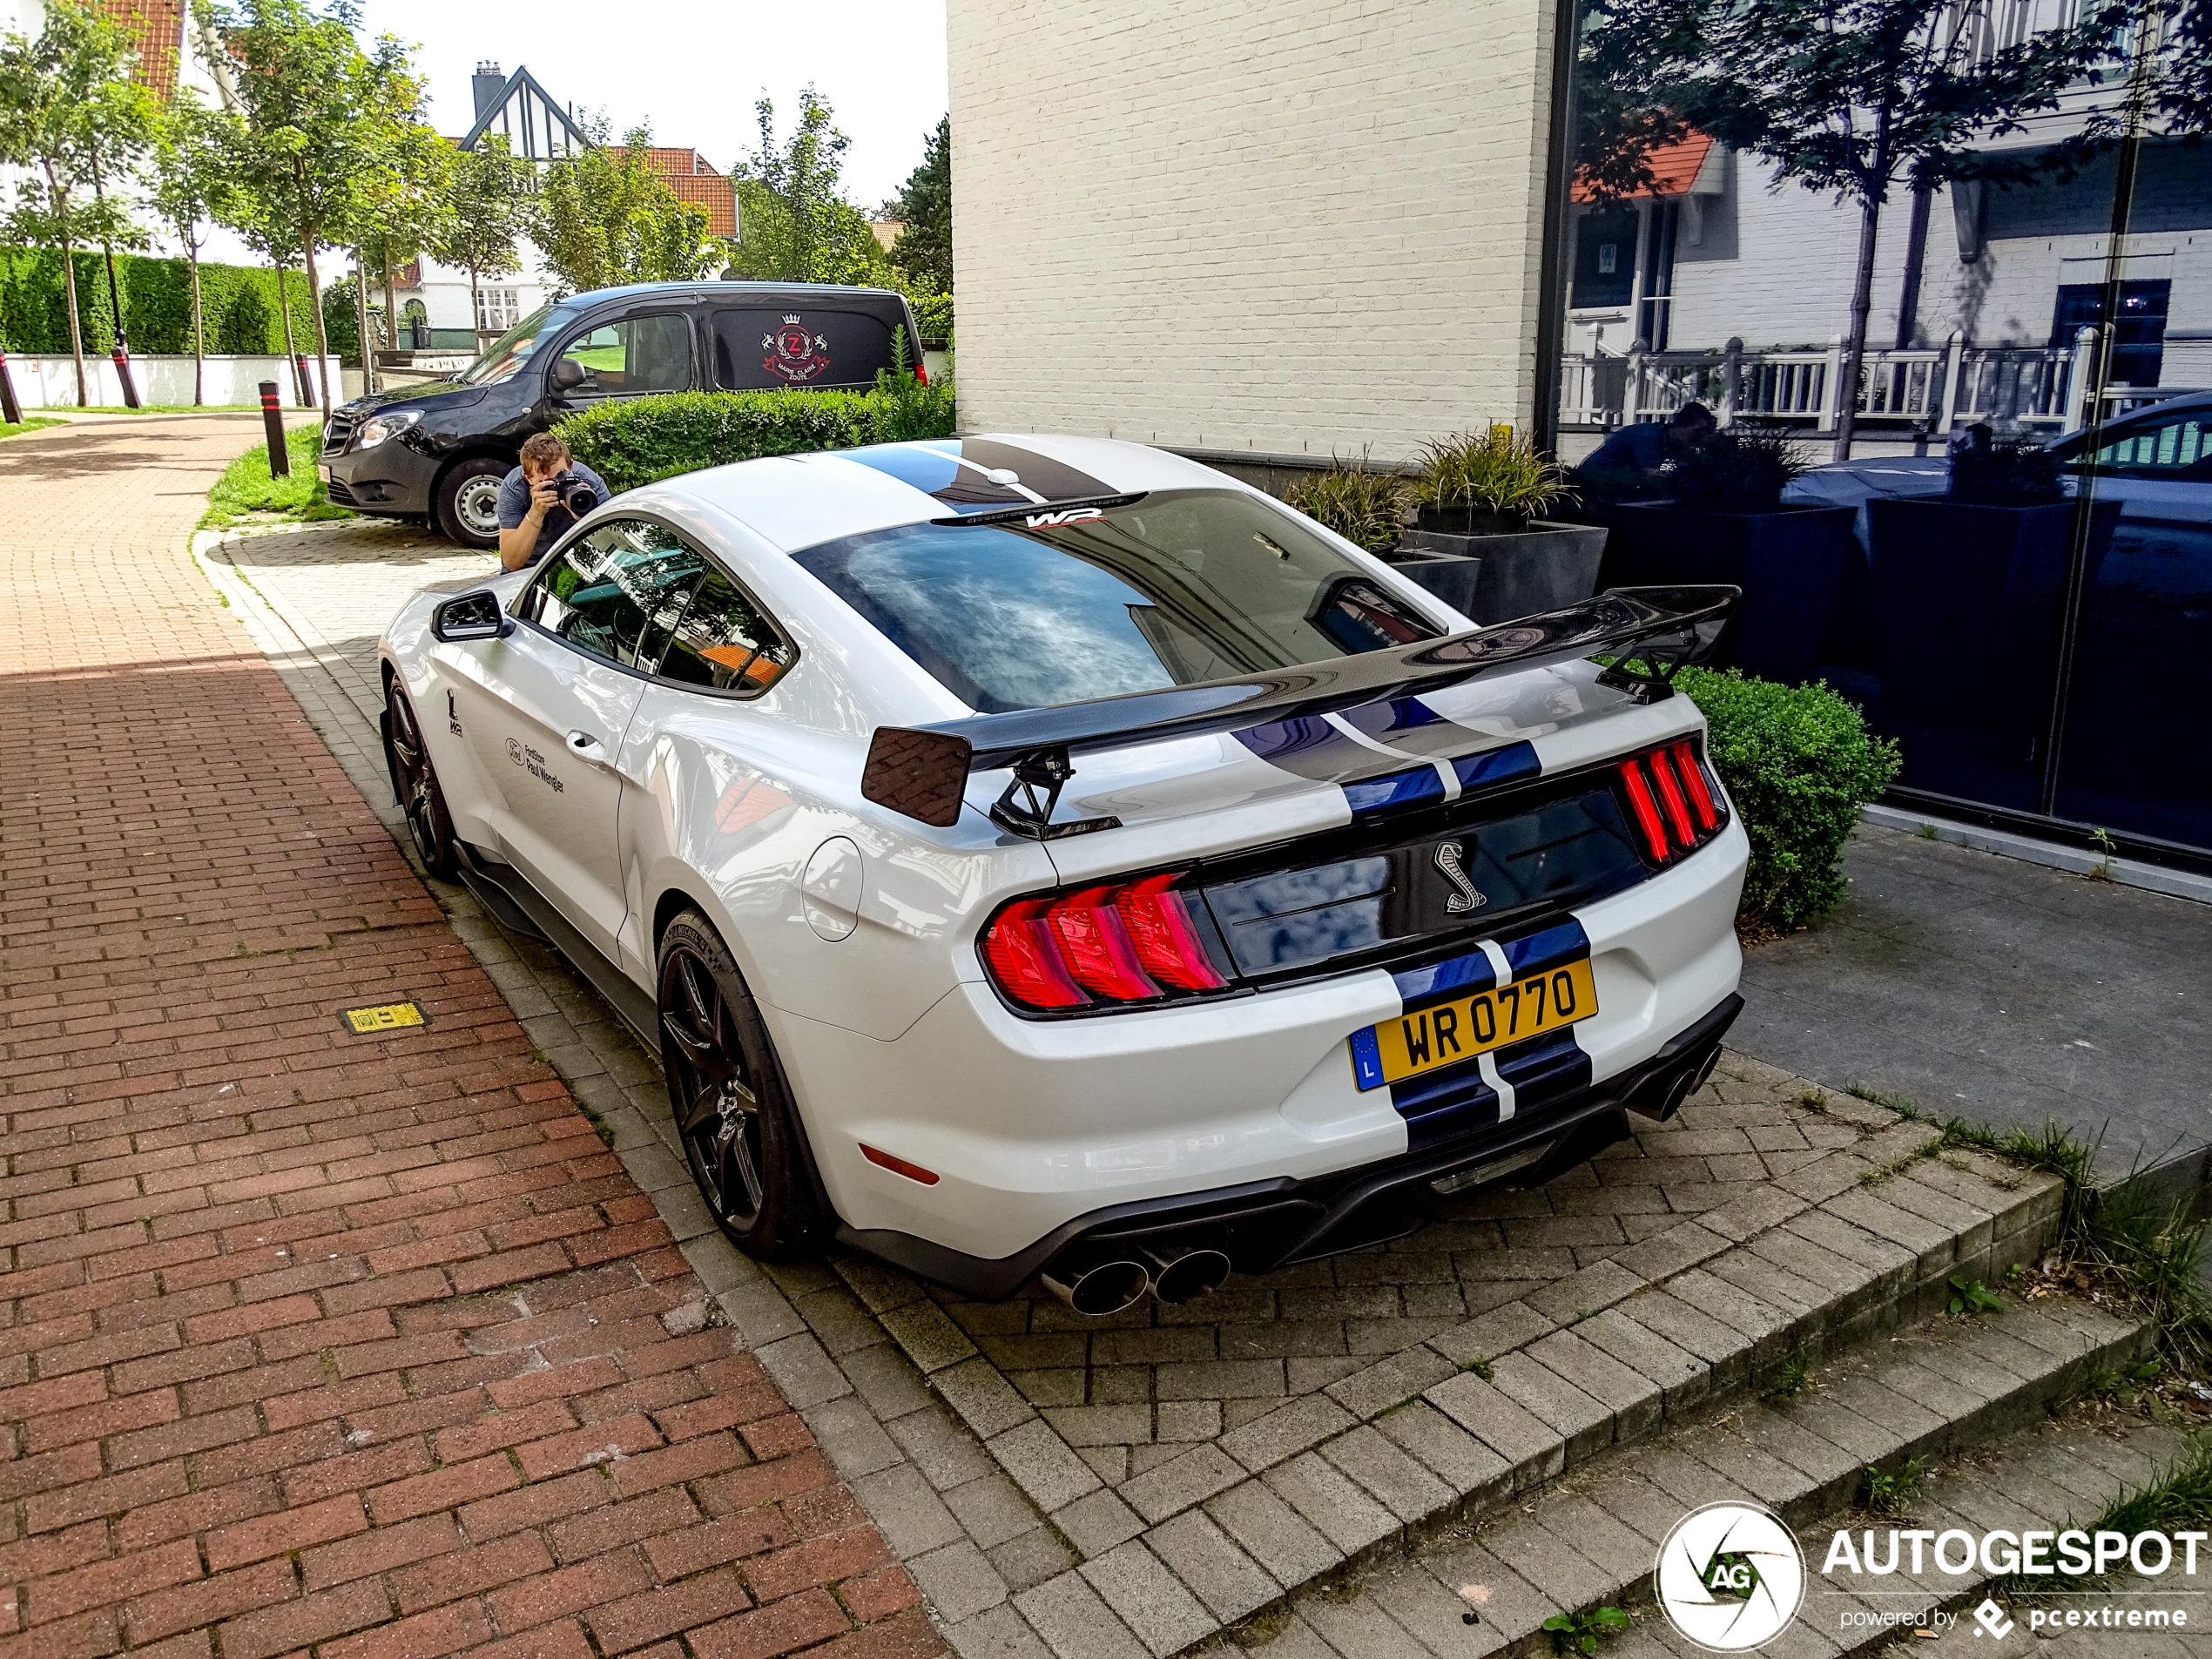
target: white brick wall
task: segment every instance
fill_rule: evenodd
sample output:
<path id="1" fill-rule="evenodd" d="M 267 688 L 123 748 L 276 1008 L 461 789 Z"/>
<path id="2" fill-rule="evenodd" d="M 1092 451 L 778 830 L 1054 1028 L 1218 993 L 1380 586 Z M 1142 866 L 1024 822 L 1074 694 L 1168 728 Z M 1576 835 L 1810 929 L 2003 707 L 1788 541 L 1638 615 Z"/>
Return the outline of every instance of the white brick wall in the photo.
<path id="1" fill-rule="evenodd" d="M 959 391 L 964 428 L 1073 431 L 1184 446 L 1399 457 L 1426 438 L 1496 419 L 1526 421 L 1531 400 L 1553 7 L 1530 0 L 948 0 Z"/>

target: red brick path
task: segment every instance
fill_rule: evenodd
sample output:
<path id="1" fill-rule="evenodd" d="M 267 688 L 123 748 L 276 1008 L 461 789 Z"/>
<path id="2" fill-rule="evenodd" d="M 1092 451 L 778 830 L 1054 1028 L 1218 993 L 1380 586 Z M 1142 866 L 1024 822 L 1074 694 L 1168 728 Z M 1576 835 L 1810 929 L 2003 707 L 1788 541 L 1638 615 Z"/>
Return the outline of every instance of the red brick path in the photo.
<path id="1" fill-rule="evenodd" d="M 0 1659 L 75 1659 L 120 1652 L 228 1659 L 651 1655 L 759 1659 L 823 1643 L 837 1659 L 908 1659 L 940 1647 L 911 1582 L 753 1359 L 739 1352 L 659 1219 L 596 1136 L 270 670 L 188 560 L 184 543 L 215 471 L 254 435 L 238 421 L 192 418 L 79 429 L 0 443 Z M 406 998 L 423 1007 L 428 1029 L 362 1039 L 342 1030 L 340 1009 Z"/>

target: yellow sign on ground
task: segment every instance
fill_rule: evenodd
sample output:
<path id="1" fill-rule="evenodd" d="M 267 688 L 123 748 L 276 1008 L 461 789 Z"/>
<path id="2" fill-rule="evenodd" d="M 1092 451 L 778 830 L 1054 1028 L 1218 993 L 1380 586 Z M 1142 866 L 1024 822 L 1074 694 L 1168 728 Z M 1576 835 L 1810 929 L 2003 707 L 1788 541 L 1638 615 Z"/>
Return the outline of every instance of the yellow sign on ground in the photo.
<path id="1" fill-rule="evenodd" d="M 354 1035 L 368 1035 L 408 1028 L 423 1027 L 427 1022 L 421 1010 L 412 1001 L 346 1010 L 341 1016 Z"/>

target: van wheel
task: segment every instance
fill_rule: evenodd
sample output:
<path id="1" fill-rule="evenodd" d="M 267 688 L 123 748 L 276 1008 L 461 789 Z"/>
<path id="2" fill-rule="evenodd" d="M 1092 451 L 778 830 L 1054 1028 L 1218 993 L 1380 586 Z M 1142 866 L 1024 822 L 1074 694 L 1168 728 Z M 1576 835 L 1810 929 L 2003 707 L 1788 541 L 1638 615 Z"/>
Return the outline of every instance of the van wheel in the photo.
<path id="1" fill-rule="evenodd" d="M 500 488 L 512 466 L 496 458 L 481 456 L 457 462 L 442 475 L 435 494 L 435 516 L 439 528 L 448 539 L 462 546 L 487 550 L 497 547 L 499 536 L 497 512 Z"/>
<path id="2" fill-rule="evenodd" d="M 819 1250 L 827 1232 L 809 1177 L 796 1111 L 766 1028 L 724 943 L 705 915 L 689 908 L 672 920 L 658 950 L 658 996 L 663 1066 L 676 1125 L 695 1182 L 720 1229 L 746 1253 L 766 1261 L 786 1259 Z"/>

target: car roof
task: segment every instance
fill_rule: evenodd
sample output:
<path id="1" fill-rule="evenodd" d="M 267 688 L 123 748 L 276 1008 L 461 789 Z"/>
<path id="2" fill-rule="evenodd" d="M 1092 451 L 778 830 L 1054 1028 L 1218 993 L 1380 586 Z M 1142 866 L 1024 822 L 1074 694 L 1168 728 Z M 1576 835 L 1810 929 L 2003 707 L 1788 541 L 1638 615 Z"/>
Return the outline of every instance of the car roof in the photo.
<path id="1" fill-rule="evenodd" d="M 1211 488 L 1240 490 L 1246 487 L 1212 469 L 1149 446 L 1113 440 L 1002 432 L 759 459 L 687 474 L 634 492 L 641 508 L 662 501 L 703 505 L 737 518 L 772 544 L 790 552 L 874 529 L 967 514 L 1167 489 Z"/>
<path id="2" fill-rule="evenodd" d="M 569 296 L 559 304 L 574 307 L 590 307 L 610 301 L 651 296 L 707 298 L 745 296 L 823 299 L 861 297 L 902 301 L 903 297 L 892 289 L 823 284 L 704 280 L 696 281 L 632 284 L 586 291 Z"/>

